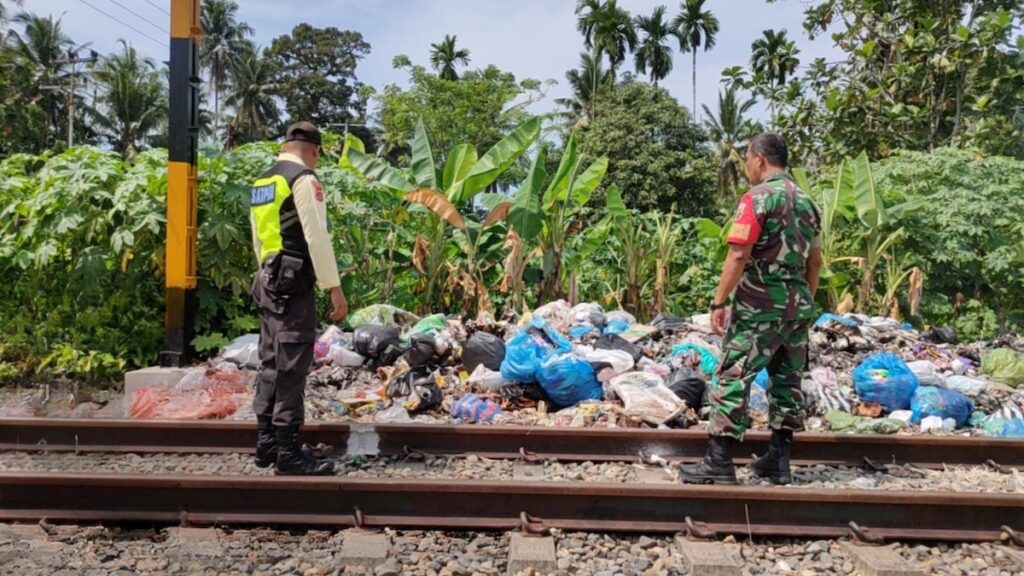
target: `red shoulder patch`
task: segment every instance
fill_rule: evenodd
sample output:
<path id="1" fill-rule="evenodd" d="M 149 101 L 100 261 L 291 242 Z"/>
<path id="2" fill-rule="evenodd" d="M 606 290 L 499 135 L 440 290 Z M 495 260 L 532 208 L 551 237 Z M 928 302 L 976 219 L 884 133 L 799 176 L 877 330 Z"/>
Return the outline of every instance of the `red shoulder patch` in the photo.
<path id="1" fill-rule="evenodd" d="M 321 183 L 317 180 L 313 180 L 313 184 L 315 192 L 315 197 L 318 202 L 323 202 L 324 200 L 323 188 Z"/>
<path id="2" fill-rule="evenodd" d="M 731 227 L 727 242 L 731 244 L 746 245 L 755 243 L 760 235 L 761 227 L 754 209 L 752 196 L 749 191 L 742 198 L 739 204 L 736 215 Z"/>

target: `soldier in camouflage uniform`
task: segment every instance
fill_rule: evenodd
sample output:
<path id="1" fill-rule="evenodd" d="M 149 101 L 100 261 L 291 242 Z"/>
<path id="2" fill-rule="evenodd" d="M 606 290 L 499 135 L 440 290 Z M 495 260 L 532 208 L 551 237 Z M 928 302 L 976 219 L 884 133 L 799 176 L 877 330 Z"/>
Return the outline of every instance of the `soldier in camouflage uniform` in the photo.
<path id="1" fill-rule="evenodd" d="M 720 334 L 724 332 L 721 357 L 711 391 L 710 443 L 708 453 L 700 463 L 681 467 L 683 482 L 736 484 L 731 450 L 749 426 L 747 407 L 751 386 L 758 372 L 767 367 L 770 378 L 768 391 L 772 437 L 768 453 L 754 462 L 753 473 L 777 483 L 790 483 L 789 457 L 793 432 L 803 428 L 803 398 L 799 384 L 806 365 L 808 331 L 814 315 L 813 295 L 816 291 L 821 263 L 819 210 L 811 198 L 800 189 L 785 171 L 789 154 L 781 136 L 765 133 L 751 140 L 746 159 L 747 179 L 756 185 L 742 197 L 728 239 L 730 250 L 712 308 L 712 327 Z M 726 303 L 735 290 L 735 296 L 730 315 Z"/>

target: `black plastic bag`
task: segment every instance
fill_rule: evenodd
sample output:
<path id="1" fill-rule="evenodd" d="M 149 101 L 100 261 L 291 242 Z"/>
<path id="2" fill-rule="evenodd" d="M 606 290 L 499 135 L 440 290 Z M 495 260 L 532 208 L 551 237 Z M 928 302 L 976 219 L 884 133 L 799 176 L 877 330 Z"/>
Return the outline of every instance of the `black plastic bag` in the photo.
<path id="1" fill-rule="evenodd" d="M 629 342 L 616 334 L 607 334 L 597 339 L 593 344 L 594 348 L 600 350 L 617 350 L 625 352 L 629 354 L 633 357 L 634 362 L 638 362 L 643 356 L 643 351 L 641 347 Z"/>
<path id="2" fill-rule="evenodd" d="M 463 349 L 462 362 L 466 371 L 472 373 L 480 364 L 493 371 L 499 371 L 506 352 L 504 340 L 489 333 L 478 331 L 469 338 Z"/>
<path id="3" fill-rule="evenodd" d="M 411 337 L 409 347 L 404 351 L 403 356 L 410 367 L 416 367 L 428 365 L 436 358 L 436 343 L 434 337 L 424 334 L 415 334 Z"/>
<path id="4" fill-rule="evenodd" d="M 442 392 L 436 381 L 437 374 L 421 367 L 410 371 L 394 379 L 388 385 L 387 396 L 400 402 L 404 399 L 403 405 L 411 414 L 420 413 L 438 406 L 442 400 Z"/>
<path id="5" fill-rule="evenodd" d="M 673 371 L 669 376 L 666 383 L 667 387 L 675 393 L 677 397 L 686 402 L 687 406 L 699 412 L 703 404 L 703 400 L 707 385 L 706 381 L 695 371 L 687 367 L 682 367 Z"/>
<path id="6" fill-rule="evenodd" d="M 355 329 L 353 337 L 353 346 L 356 352 L 366 357 L 375 358 L 380 356 L 391 346 L 401 346 L 400 333 L 398 328 L 373 325 L 362 325 Z"/>
<path id="7" fill-rule="evenodd" d="M 663 315 L 658 315 L 651 323 L 650 325 L 664 332 L 674 332 L 688 323 L 688 318 Z"/>
<path id="8" fill-rule="evenodd" d="M 933 327 L 922 334 L 921 338 L 927 342 L 939 344 L 959 344 L 959 340 L 955 330 L 951 327 Z"/>

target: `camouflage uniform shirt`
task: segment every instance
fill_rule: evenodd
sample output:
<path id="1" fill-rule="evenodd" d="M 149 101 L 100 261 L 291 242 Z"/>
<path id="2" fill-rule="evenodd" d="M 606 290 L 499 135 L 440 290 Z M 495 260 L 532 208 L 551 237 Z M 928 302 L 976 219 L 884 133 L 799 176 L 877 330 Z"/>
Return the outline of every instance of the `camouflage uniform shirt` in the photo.
<path id="1" fill-rule="evenodd" d="M 784 173 L 778 173 L 766 179 L 742 196 L 728 239 L 729 244 L 753 245 L 751 255 L 735 294 L 734 314 L 732 322 L 755 323 L 812 319 L 814 312 L 813 300 L 806 278 L 806 262 L 811 248 L 820 246 L 820 211 L 810 196 L 798 188 L 792 177 Z"/>

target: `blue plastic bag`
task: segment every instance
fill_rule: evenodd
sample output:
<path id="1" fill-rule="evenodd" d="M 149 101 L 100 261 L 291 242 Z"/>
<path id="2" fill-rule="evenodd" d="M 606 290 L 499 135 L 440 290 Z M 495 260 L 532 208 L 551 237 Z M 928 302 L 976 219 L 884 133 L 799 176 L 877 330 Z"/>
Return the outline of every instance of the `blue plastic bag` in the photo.
<path id="1" fill-rule="evenodd" d="M 912 398 L 911 405 L 913 423 L 919 423 L 923 417 L 937 416 L 943 419 L 950 418 L 955 419 L 957 428 L 963 427 L 969 419 L 974 409 L 973 403 L 968 397 L 961 393 L 932 386 L 922 386 L 917 389 Z"/>
<path id="2" fill-rule="evenodd" d="M 1024 438 L 1024 419 L 1015 418 L 1013 419 L 993 418 L 987 419 L 981 427 L 985 434 L 992 437 L 1009 438 Z"/>
<path id="3" fill-rule="evenodd" d="M 898 357 L 891 353 L 877 353 L 869 356 L 854 370 L 853 376 L 856 392 L 863 401 L 879 403 L 886 412 L 910 409 L 911 400 L 919 385 L 918 379 L 906 364 Z"/>
<path id="4" fill-rule="evenodd" d="M 770 380 L 769 374 L 766 369 L 762 369 L 756 376 L 754 382 L 755 385 L 763 390 L 767 390 Z"/>
<path id="5" fill-rule="evenodd" d="M 604 335 L 614 334 L 617 335 L 627 331 L 631 325 L 627 320 L 621 319 L 615 319 L 608 321 L 603 332 Z"/>
<path id="6" fill-rule="evenodd" d="M 591 333 L 599 333 L 599 330 L 595 326 L 587 324 L 580 324 L 569 329 L 568 334 L 574 340 L 579 340 Z"/>
<path id="7" fill-rule="evenodd" d="M 588 361 L 570 354 L 558 354 L 549 356 L 542 364 L 537 373 L 537 379 L 541 387 L 556 406 L 560 408 L 571 406 L 586 400 L 599 400 L 603 398 L 603 390 L 601 384 L 597 381 L 593 367 Z"/>
<path id="8" fill-rule="evenodd" d="M 714 373 L 717 366 L 717 358 L 705 347 L 692 343 L 682 343 L 674 346 L 671 351 L 671 356 L 676 356 L 685 353 L 697 353 L 701 356 L 700 365 L 701 370 L 706 375 L 710 375 Z"/>
<path id="9" fill-rule="evenodd" d="M 506 381 L 528 384 L 537 383 L 537 373 L 543 361 L 549 356 L 555 353 L 565 353 L 572 349 L 571 343 L 555 330 L 542 317 L 536 317 L 506 344 L 506 353 L 499 370 Z"/>
<path id="10" fill-rule="evenodd" d="M 854 327 L 858 326 L 858 322 L 852 319 L 841 316 L 831 313 L 824 313 L 815 321 L 814 326 L 818 327 L 823 325 L 830 321 L 834 321 L 849 327 Z"/>

